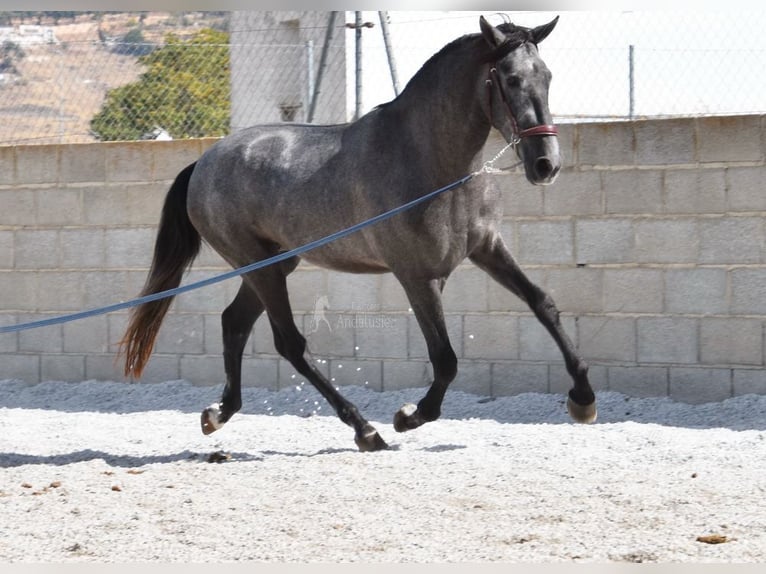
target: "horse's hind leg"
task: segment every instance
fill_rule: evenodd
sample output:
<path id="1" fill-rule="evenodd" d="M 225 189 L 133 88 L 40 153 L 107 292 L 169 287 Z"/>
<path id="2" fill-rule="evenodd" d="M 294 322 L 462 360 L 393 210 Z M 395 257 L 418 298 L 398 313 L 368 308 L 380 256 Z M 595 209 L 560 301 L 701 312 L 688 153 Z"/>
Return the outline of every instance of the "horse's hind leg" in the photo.
<path id="1" fill-rule="evenodd" d="M 588 381 L 588 365 L 577 353 L 573 344 L 561 326 L 558 311 L 552 298 L 540 288 L 528 279 L 515 261 L 498 233 L 487 238 L 485 243 L 470 255 L 470 259 L 478 266 L 488 272 L 492 277 L 527 303 L 538 319 L 550 333 L 563 354 L 567 370 L 574 382 L 574 386 L 569 392 L 567 407 L 572 418 L 578 422 L 589 423 L 596 420 L 597 412 L 595 402 L 595 395 Z"/>
<path id="2" fill-rule="evenodd" d="M 416 428 L 427 422 L 436 420 L 441 415 L 441 407 L 447 388 L 457 375 L 457 358 L 450 344 L 444 319 L 441 294 L 444 284 L 444 279 L 424 280 L 408 280 L 400 278 L 422 332 L 425 337 L 430 361 L 432 365 L 434 379 L 426 394 L 416 406 L 410 404 L 404 405 L 394 416 L 394 426 L 396 431 L 401 432 Z"/>
<path id="3" fill-rule="evenodd" d="M 373 427 L 363 418 L 356 407 L 341 395 L 322 373 L 315 368 L 312 361 L 306 359 L 306 340 L 295 325 L 288 296 L 285 271 L 277 267 L 272 266 L 247 275 L 245 279 L 252 287 L 265 307 L 273 330 L 275 346 L 280 355 L 287 359 L 300 374 L 307 378 L 334 409 L 341 420 L 355 429 L 355 441 L 360 451 L 371 451 L 384 449 L 388 446 Z"/>
<path id="4" fill-rule="evenodd" d="M 203 411 L 201 418 L 202 430 L 204 434 L 209 434 L 217 430 L 231 418 L 241 407 L 241 367 L 244 348 L 253 328 L 254 323 L 264 310 L 264 306 L 250 286 L 243 282 L 235 298 L 222 314 L 223 353 L 226 382 L 220 403 L 215 403 Z"/>

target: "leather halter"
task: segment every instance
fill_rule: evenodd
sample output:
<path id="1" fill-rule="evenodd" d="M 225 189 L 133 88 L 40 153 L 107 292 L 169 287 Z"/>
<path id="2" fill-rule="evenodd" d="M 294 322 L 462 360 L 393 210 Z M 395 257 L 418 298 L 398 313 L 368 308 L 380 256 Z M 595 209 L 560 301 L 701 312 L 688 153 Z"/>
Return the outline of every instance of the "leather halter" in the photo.
<path id="1" fill-rule="evenodd" d="M 491 66 L 489 70 L 489 77 L 486 81 L 488 89 L 489 105 L 490 115 L 492 108 L 492 84 L 496 83 L 500 92 L 501 98 L 506 108 L 507 114 L 510 121 L 513 134 L 513 139 L 512 143 L 517 144 L 524 138 L 534 136 L 558 136 L 558 127 L 552 124 L 541 124 L 523 130 L 519 130 L 517 121 L 505 92 L 502 82 L 500 80 L 496 67 Z"/>

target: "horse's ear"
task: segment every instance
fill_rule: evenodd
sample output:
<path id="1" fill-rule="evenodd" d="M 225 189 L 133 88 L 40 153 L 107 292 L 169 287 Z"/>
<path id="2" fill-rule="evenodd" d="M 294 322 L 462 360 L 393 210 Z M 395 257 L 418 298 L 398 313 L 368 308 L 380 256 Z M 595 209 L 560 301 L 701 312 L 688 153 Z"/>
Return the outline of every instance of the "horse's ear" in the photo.
<path id="1" fill-rule="evenodd" d="M 488 44 L 493 48 L 495 48 L 504 42 L 506 39 L 505 35 L 499 30 L 492 25 L 482 16 L 480 16 L 480 27 L 482 35 Z"/>
<path id="2" fill-rule="evenodd" d="M 546 24 L 536 27 L 531 30 L 532 39 L 535 44 L 538 44 L 544 40 L 553 30 L 558 22 L 559 16 L 556 16 L 552 21 Z"/>

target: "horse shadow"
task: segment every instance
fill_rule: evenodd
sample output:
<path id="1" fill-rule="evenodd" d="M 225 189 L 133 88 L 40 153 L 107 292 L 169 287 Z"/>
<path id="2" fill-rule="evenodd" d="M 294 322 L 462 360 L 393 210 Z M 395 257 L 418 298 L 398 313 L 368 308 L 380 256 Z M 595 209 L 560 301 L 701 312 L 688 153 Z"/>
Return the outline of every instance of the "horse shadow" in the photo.
<path id="1" fill-rule="evenodd" d="M 66 466 L 72 464 L 102 460 L 109 466 L 128 469 L 138 468 L 154 464 L 168 464 L 185 461 L 192 463 L 214 463 L 226 460 L 251 461 L 263 461 L 263 457 L 256 454 L 239 452 L 229 453 L 219 461 L 214 453 L 203 454 L 189 450 L 163 455 L 119 455 L 97 450 L 84 449 L 66 453 L 44 455 L 36 455 L 8 452 L 0 452 L 0 469 L 20 467 L 29 465 Z"/>

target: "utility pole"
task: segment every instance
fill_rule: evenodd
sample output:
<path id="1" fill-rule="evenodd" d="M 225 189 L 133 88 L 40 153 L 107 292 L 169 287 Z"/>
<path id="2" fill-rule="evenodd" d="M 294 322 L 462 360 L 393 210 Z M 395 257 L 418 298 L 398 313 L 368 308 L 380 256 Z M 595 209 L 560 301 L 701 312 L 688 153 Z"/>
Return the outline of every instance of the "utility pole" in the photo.
<path id="1" fill-rule="evenodd" d="M 316 109 L 317 102 L 321 89 L 322 82 L 327 63 L 327 58 L 334 32 L 335 23 L 338 11 L 331 11 L 329 17 L 323 47 L 320 59 L 319 67 L 314 85 L 313 93 L 311 94 L 309 110 L 307 120 L 310 124 L 313 121 Z"/>
<path id="2" fill-rule="evenodd" d="M 634 55 L 634 46 L 632 43 L 629 47 L 629 119 L 633 120 L 635 111 L 635 96 L 634 91 L 635 81 L 634 72 L 635 68 Z"/>
<path id="3" fill-rule="evenodd" d="M 346 24 L 346 27 L 355 30 L 355 48 L 356 98 L 355 119 L 361 117 L 363 108 L 362 101 L 362 89 L 363 85 L 362 78 L 362 28 L 374 28 L 373 22 L 362 22 L 362 12 L 355 11 L 355 24 Z M 378 12 L 380 18 L 381 28 L 395 95 L 399 96 L 400 88 L 397 70 L 391 44 L 388 23 L 388 13 L 384 11 Z"/>
<path id="4" fill-rule="evenodd" d="M 362 25 L 362 11 L 355 11 L 355 75 L 356 89 L 355 112 L 354 119 L 360 119 L 362 112 Z"/>

